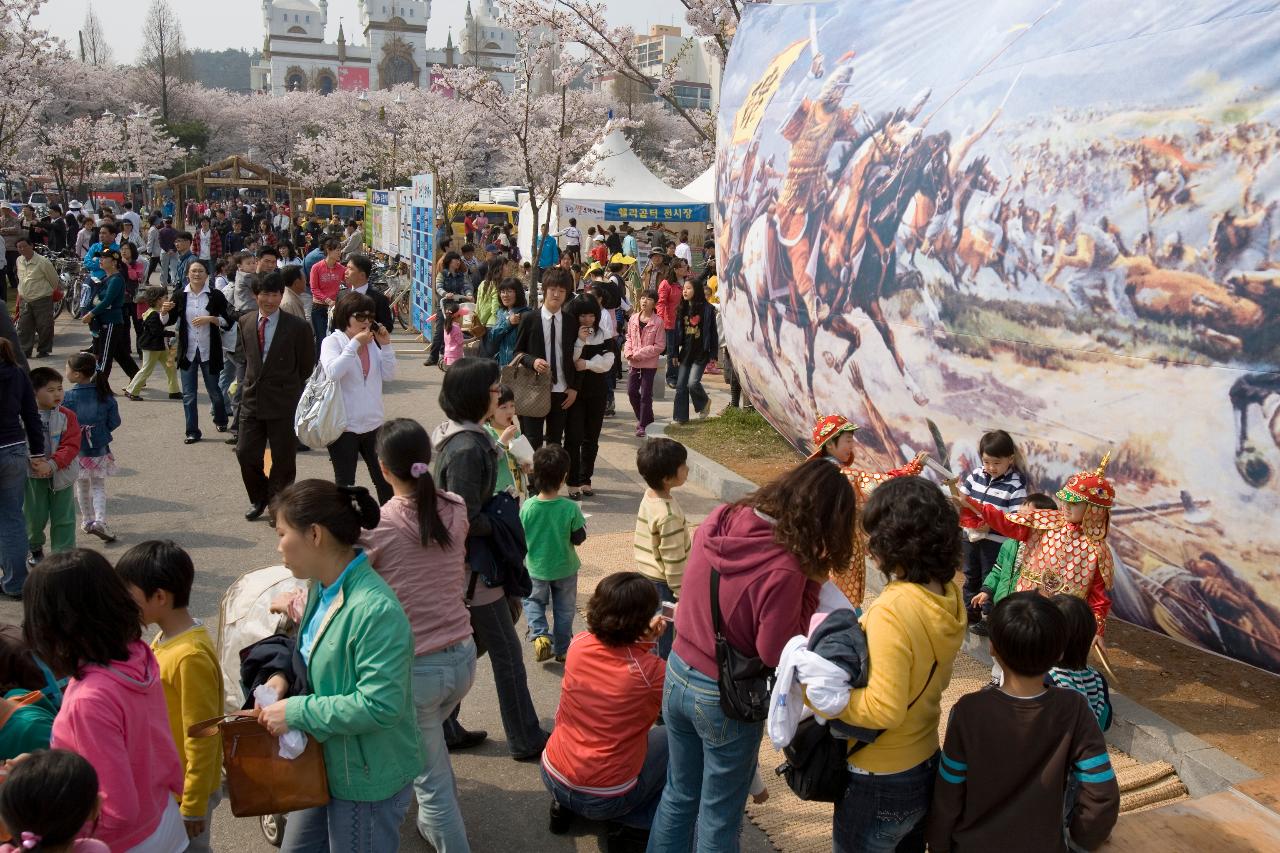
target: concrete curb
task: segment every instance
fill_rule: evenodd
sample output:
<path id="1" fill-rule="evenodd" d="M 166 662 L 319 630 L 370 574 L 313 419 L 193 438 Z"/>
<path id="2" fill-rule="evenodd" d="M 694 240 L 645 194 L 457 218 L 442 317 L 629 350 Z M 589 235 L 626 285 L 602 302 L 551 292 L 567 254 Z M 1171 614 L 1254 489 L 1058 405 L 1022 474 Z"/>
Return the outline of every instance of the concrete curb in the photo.
<path id="1" fill-rule="evenodd" d="M 692 449 L 688 449 L 689 481 L 705 489 L 720 500 L 727 502 L 735 501 L 756 490 L 758 486 L 725 467 Z M 647 428 L 646 434 L 650 437 L 664 437 L 667 422 L 655 422 Z"/>
<path id="2" fill-rule="evenodd" d="M 1106 734 L 1108 742 L 1142 762 L 1164 761 L 1173 766 L 1193 798 L 1226 790 L 1241 782 L 1260 777 L 1258 772 L 1129 698 L 1114 691 L 1111 695 L 1113 710 L 1113 724 Z M 723 501 L 734 501 L 757 489 L 755 484 L 694 450 L 688 449 L 689 480 Z M 962 651 L 989 666 L 993 663 L 987 640 L 967 633 Z M 867 590 L 878 593 L 884 585 L 879 572 L 868 572 Z M 664 436 L 666 423 L 655 422 L 648 429 L 648 436 Z"/>

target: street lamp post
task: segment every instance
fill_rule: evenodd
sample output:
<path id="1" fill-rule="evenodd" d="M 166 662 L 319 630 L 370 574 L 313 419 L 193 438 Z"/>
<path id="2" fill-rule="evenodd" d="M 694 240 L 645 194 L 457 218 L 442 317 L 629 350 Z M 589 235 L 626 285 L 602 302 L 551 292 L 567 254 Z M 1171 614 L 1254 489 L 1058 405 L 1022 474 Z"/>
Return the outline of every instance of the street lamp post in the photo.
<path id="1" fill-rule="evenodd" d="M 135 105 L 135 111 L 129 115 L 121 116 L 124 127 L 123 154 L 123 162 L 117 165 L 122 166 L 126 179 L 126 200 L 132 201 L 132 190 L 130 149 L 129 130 L 129 118 L 136 121 L 147 118 Z M 116 118 L 115 114 L 108 109 L 104 111 L 103 118 L 110 120 Z"/>

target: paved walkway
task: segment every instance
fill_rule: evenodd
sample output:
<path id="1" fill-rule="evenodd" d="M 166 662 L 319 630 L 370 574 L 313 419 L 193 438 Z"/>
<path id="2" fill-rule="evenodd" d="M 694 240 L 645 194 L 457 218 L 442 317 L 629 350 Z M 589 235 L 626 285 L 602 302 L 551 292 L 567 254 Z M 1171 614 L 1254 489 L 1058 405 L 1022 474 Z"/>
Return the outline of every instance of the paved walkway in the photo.
<path id="1" fill-rule="evenodd" d="M 171 537 L 192 553 L 197 572 L 191 611 L 215 628 L 220 600 L 229 583 L 242 573 L 277 563 L 276 536 L 264 521 L 249 523 L 242 520 L 247 503 L 232 450 L 212 428 L 202 391 L 201 418 L 205 441 L 184 446 L 181 403 L 167 399 L 162 374 L 153 377 L 141 403 L 117 396 L 123 422 L 112 443 L 121 473 L 109 482 L 108 521 L 120 541 L 108 546 L 81 533 L 79 545 L 102 550 L 112 561 L 140 540 Z M 490 731 L 490 741 L 481 748 L 454 756 L 462 807 L 474 851 L 600 851 L 600 825 L 578 823 L 569 837 L 551 836 L 547 830 L 548 798 L 535 765 L 516 763 L 507 757 L 490 666 L 481 660 L 476 683 L 464 704 L 463 723 Z M 631 530 L 643 486 L 633 463 L 637 444 L 623 390 L 618 396 L 619 417 L 606 421 L 595 480 L 596 497 L 583 505 L 588 518 L 588 540 L 581 553 L 588 564 L 593 560 L 591 536 Z M 399 377 L 384 390 L 387 417 L 413 417 L 431 429 L 444 418 L 436 402 L 443 373 L 422 366 L 421 345 L 405 334 L 395 336 Z M 225 802 L 214 815 L 214 849 L 239 853 L 270 850 L 253 820 L 233 818 Z M 547 728 L 551 727 L 558 699 L 560 666 L 535 664 L 530 653 L 525 659 L 534 700 Z M 57 323 L 53 358 L 36 361 L 64 371 L 66 354 L 88 343 L 84 327 L 64 317 Z M 298 478 L 333 476 L 326 454 L 315 451 L 298 455 Z M 680 496 L 690 518 L 700 518 L 716 505 L 707 493 L 688 487 Z M 744 820 L 744 850 L 753 853 L 773 850 L 762 832 Z M 418 838 L 410 820 L 406 822 L 403 851 L 426 851 L 432 848 Z M 21 604 L 0 601 L 0 622 L 21 622 Z M 659 418 L 670 415 L 670 400 L 656 404 Z M 113 373 L 113 388 L 123 388 L 123 373 Z M 369 483 L 362 470 L 358 482 Z"/>

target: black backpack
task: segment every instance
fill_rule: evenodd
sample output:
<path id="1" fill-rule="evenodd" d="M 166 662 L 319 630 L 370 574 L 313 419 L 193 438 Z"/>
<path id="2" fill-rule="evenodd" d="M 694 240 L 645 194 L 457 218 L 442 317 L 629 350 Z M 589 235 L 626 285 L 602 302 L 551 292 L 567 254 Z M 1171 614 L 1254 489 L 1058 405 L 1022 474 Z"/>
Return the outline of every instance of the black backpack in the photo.
<path id="1" fill-rule="evenodd" d="M 783 749 L 785 761 L 775 769 L 775 774 L 784 777 L 788 785 L 798 798 L 805 801 L 836 803 L 842 799 L 848 783 L 848 757 L 872 741 L 854 741 L 834 736 L 831 723 L 823 725 L 813 716 L 801 721 L 790 744 Z M 930 683 L 937 667 L 936 659 L 920 692 L 908 705 L 908 710 L 917 702 Z"/>

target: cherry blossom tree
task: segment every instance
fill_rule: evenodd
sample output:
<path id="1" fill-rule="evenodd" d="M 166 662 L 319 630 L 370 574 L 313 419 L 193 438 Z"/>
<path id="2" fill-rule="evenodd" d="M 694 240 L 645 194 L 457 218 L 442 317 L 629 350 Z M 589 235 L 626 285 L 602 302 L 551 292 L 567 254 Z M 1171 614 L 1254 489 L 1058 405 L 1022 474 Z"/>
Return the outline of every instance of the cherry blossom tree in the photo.
<path id="1" fill-rule="evenodd" d="M 607 9 L 604 3 L 591 0 L 508 0 L 509 13 L 521 20 L 549 28 L 562 42 L 579 44 L 602 66 L 625 80 L 635 84 L 663 101 L 699 135 L 706 137 L 706 127 L 692 113 L 680 105 L 675 96 L 674 86 L 684 51 L 698 49 L 693 40 L 689 40 L 680 54 L 665 61 L 658 78 L 650 77 L 637 60 L 634 50 L 637 35 L 633 27 L 611 27 L 606 18 Z"/>
<path id="2" fill-rule="evenodd" d="M 513 71 L 514 89 L 508 94 L 498 82 L 475 67 L 439 69 L 444 85 L 453 90 L 456 97 L 477 107 L 491 124 L 502 129 L 505 144 L 520 183 L 526 186 L 534 223 L 549 224 L 553 207 L 564 184 L 598 180 L 594 172 L 600 156 L 592 147 L 601 134 L 606 118 L 583 92 L 568 88 L 584 67 L 582 61 L 563 51 L 541 28 L 537 19 L 515 18 L 508 23 L 518 34 Z M 536 261 L 539 246 L 537 226 L 527 232 L 531 259 Z M 538 84 L 551 68 L 551 91 L 541 94 Z"/>
<path id="3" fill-rule="evenodd" d="M 57 40 L 34 24 L 34 18 L 45 4 L 45 0 L 0 0 L 0 54 L 5 58 L 0 67 L 0 170 L 17 166 L 33 139 L 34 121 L 49 90 L 49 73 L 52 67 L 66 57 L 66 51 Z"/>
<path id="4" fill-rule="evenodd" d="M 699 36 L 711 39 L 713 52 L 723 65 L 734 35 L 741 20 L 744 8 L 754 3 L 769 3 L 771 0 L 680 0 L 686 9 L 686 20 Z"/>
<path id="5" fill-rule="evenodd" d="M 24 148 L 24 156 L 20 168 L 30 173 L 53 175 L 58 188 L 71 192 L 78 196 L 85 196 L 91 180 L 103 161 L 105 152 L 104 137 L 99 133 L 98 118 L 82 115 L 62 124 L 42 125 Z"/>

